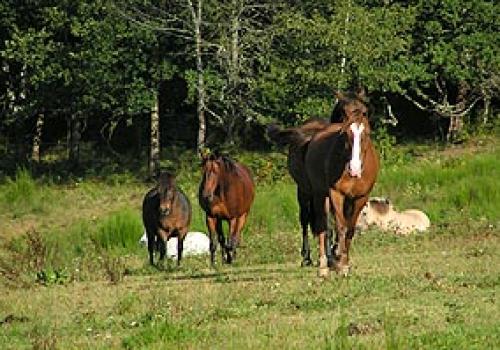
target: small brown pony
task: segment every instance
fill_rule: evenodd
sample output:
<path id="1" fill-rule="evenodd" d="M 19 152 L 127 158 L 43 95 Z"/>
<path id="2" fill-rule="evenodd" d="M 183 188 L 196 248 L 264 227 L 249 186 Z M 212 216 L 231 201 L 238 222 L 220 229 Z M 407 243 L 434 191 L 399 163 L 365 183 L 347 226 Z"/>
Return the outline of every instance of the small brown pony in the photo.
<path id="1" fill-rule="evenodd" d="M 378 158 L 370 139 L 370 128 L 367 116 L 368 112 L 363 91 L 357 93 L 337 94 L 339 101 L 332 115 L 332 120 L 341 119 L 340 123 L 329 124 L 325 121 L 311 120 L 300 127 L 281 130 L 271 127 L 269 136 L 279 142 L 290 144 L 289 155 L 289 171 L 297 184 L 303 239 L 302 256 L 305 264 L 310 263 L 310 254 L 307 236 L 307 224 L 311 226 L 313 232 L 319 236 L 320 266 L 320 276 L 328 275 L 329 255 L 329 236 L 327 232 L 327 216 L 331 205 L 335 216 L 337 237 L 335 253 L 337 261 L 336 270 L 344 274 L 348 272 L 348 254 L 351 240 L 354 234 L 356 220 L 367 199 L 376 179 L 379 167 Z"/>
<path id="2" fill-rule="evenodd" d="M 179 265 L 182 258 L 183 246 L 184 239 L 188 231 L 191 220 L 192 212 L 190 203 L 188 198 L 176 184 L 175 176 L 167 172 L 162 172 L 159 176 L 157 185 L 146 194 L 143 201 L 143 208 L 142 212 L 144 225 L 146 230 L 150 264 L 154 266 L 154 261 L 153 257 L 155 248 L 158 247 L 160 254 L 160 261 L 163 261 L 166 253 L 166 242 L 172 237 L 178 237 L 177 254 L 177 264 Z"/>
<path id="3" fill-rule="evenodd" d="M 249 211 L 254 199 L 254 184 L 250 171 L 245 165 L 241 164 L 226 156 L 215 154 L 211 154 L 202 157 L 202 168 L 203 174 L 199 189 L 199 202 L 206 215 L 206 223 L 210 236 L 211 264 L 215 265 L 215 253 L 217 244 L 214 236 L 217 232 L 223 262 L 231 263 L 235 257 L 235 250 L 239 243 L 241 232 L 246 222 Z M 226 244 L 222 225 L 224 220 L 229 222 L 229 236 Z"/>

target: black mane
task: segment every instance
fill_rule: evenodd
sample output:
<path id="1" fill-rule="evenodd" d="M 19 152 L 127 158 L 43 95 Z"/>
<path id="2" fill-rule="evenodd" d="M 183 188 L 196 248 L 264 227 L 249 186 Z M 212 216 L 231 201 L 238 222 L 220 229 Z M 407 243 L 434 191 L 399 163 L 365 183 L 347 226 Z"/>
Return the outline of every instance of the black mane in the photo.
<path id="1" fill-rule="evenodd" d="M 330 123 L 342 123 L 344 118 L 344 107 L 348 104 L 356 100 L 361 102 L 367 107 L 368 111 L 368 117 L 370 117 L 372 109 L 367 98 L 360 98 L 357 92 L 352 91 L 348 91 L 343 93 L 343 98 L 338 100 L 333 109 L 330 118 Z"/>

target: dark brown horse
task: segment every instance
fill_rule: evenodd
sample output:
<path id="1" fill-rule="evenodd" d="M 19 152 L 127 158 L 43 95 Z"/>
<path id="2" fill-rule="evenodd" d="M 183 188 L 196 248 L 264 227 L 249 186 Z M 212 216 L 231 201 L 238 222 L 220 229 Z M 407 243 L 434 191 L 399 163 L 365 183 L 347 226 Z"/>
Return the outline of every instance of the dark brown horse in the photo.
<path id="1" fill-rule="evenodd" d="M 158 246 L 160 253 L 160 261 L 163 261 L 166 253 L 166 242 L 172 237 L 178 237 L 177 254 L 177 264 L 179 265 L 182 258 L 183 246 L 184 239 L 188 231 L 191 220 L 192 211 L 190 203 L 188 198 L 176 184 L 175 177 L 167 172 L 163 172 L 159 174 L 158 184 L 145 195 L 143 202 L 143 223 L 145 227 L 148 241 L 148 247 L 150 264 L 154 266 L 154 261 L 153 257 L 156 246 Z"/>
<path id="2" fill-rule="evenodd" d="M 217 233 L 222 255 L 223 262 L 231 263 L 235 256 L 235 250 L 239 243 L 241 232 L 245 224 L 251 206 L 254 198 L 254 183 L 250 172 L 246 166 L 237 162 L 226 156 L 211 154 L 202 158 L 202 178 L 199 189 L 199 201 L 200 205 L 206 214 L 206 223 L 210 236 L 210 241 L 211 263 L 215 265 L 215 253 L 217 245 L 215 238 L 215 233 Z M 223 231 L 223 221 L 229 221 L 229 236 L 226 243 Z"/>
<path id="3" fill-rule="evenodd" d="M 301 127 L 280 130 L 277 126 L 271 125 L 268 129 L 268 133 L 271 139 L 279 143 L 289 144 L 288 157 L 288 170 L 297 185 L 297 197 L 299 205 L 299 214 L 302 231 L 302 248 L 301 253 L 303 258 L 302 265 L 311 265 L 310 249 L 308 237 L 308 225 L 313 232 L 317 232 L 321 227 L 315 227 L 314 219 L 313 196 L 312 188 L 306 172 L 305 159 L 309 143 L 314 135 L 330 126 L 327 120 L 316 118 L 312 118 L 304 123 Z M 332 112 L 330 120 L 331 123 L 341 123 L 357 115 L 368 115 L 368 105 L 366 95 L 364 89 L 359 89 L 355 92 L 337 93 L 336 97 L 338 101 Z M 333 265 L 333 259 L 331 249 L 331 234 L 329 231 L 326 236 L 325 248 L 329 267 Z"/>

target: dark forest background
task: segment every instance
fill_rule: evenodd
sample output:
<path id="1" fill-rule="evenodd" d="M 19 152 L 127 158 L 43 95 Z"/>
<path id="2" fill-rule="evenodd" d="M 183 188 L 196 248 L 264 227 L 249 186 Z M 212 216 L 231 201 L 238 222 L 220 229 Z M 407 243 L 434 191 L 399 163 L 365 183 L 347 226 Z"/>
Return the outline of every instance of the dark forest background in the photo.
<path id="1" fill-rule="evenodd" d="M 451 143 L 463 141 L 471 132 L 490 130 L 498 125 L 500 81 L 500 4 L 494 1 L 468 0 L 436 0 L 384 1 L 362 0 L 297 1 L 239 0 L 220 1 L 204 0 L 51 1 L 1 0 L 0 5 L 0 175 L 11 174 L 19 165 L 28 164 L 42 167 L 48 164 L 77 170 L 85 159 L 107 158 L 127 166 L 144 166 L 151 175 L 157 170 L 165 153 L 216 147 L 232 150 L 265 150 L 271 147 L 265 137 L 265 126 L 271 122 L 295 126 L 311 116 L 329 117 L 335 103 L 334 91 L 365 87 L 371 99 L 375 129 L 379 138 Z"/>

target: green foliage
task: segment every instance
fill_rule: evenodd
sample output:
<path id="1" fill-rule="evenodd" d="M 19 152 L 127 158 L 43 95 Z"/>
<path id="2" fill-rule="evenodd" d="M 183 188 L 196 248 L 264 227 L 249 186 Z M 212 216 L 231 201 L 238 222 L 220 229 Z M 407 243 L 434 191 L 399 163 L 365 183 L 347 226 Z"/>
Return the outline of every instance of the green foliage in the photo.
<path id="1" fill-rule="evenodd" d="M 403 152 L 396 147 L 396 137 L 390 134 L 386 126 L 380 126 L 375 129 L 373 136 L 373 140 L 375 144 L 375 147 L 383 164 L 386 165 L 400 163 L 403 161 Z"/>
<path id="2" fill-rule="evenodd" d="M 46 286 L 57 284 L 61 285 L 65 284 L 69 281 L 70 277 L 66 270 L 56 270 L 49 268 L 37 272 L 36 277 L 37 282 Z"/>

